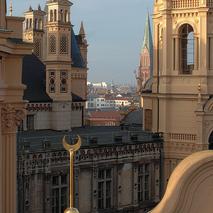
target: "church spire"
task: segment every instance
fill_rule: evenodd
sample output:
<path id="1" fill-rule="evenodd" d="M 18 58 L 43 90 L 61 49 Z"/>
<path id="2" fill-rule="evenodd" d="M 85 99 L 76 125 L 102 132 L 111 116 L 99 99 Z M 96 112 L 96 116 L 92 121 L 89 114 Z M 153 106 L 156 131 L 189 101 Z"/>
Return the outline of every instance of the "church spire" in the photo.
<path id="1" fill-rule="evenodd" d="M 142 48 L 142 52 L 144 48 L 147 48 L 149 51 L 150 53 L 150 55 L 153 50 L 153 44 L 152 35 L 150 22 L 149 13 L 147 13 L 145 28 L 144 34 L 144 38 Z"/>

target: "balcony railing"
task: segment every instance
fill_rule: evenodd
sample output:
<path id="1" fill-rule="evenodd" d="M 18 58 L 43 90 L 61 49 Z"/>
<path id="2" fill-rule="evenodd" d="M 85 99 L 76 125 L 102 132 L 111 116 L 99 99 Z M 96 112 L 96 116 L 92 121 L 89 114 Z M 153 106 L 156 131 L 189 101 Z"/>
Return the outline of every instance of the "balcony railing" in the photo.
<path id="1" fill-rule="evenodd" d="M 172 7 L 173 9 L 182 8 L 194 8 L 199 7 L 200 0 L 172 0 Z"/>
<path id="2" fill-rule="evenodd" d="M 191 8 L 204 7 L 208 7 L 213 8 L 213 0 L 203 0 L 205 1 L 197 0 L 172 0 L 172 8 L 175 9 L 180 9 Z"/>

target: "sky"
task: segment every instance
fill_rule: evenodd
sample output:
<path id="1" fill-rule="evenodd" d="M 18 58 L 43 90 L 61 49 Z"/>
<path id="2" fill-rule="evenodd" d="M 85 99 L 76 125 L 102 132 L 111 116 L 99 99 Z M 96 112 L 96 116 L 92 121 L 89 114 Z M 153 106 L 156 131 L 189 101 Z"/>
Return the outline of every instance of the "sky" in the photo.
<path id="1" fill-rule="evenodd" d="M 102 81 L 118 83 L 127 83 L 132 85 L 136 85 L 134 74 L 134 70 L 138 69 L 140 53 L 143 40 L 145 21 L 147 12 L 152 13 L 152 8 L 153 0 L 72 0 L 73 5 L 71 11 L 72 25 L 73 23 L 75 33 L 78 34 L 80 23 L 83 20 L 89 45 L 88 52 L 88 65 L 89 69 L 88 76 L 88 80 L 94 82 L 98 82 Z M 39 3 L 43 9 L 46 0 L 13 0 L 13 15 L 23 16 L 24 11 L 28 9 L 30 5 L 36 9 Z M 9 6 L 9 0 L 8 0 L 8 8 Z"/>

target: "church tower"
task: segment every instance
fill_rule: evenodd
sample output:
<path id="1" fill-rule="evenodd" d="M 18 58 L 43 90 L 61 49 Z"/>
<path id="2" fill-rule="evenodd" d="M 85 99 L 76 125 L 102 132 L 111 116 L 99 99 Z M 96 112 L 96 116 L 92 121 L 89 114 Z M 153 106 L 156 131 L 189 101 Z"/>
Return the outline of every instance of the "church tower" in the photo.
<path id="1" fill-rule="evenodd" d="M 70 18 L 70 8 L 72 4 L 69 0 L 48 0 L 47 3 L 47 10 L 46 33 L 46 41 L 47 45 L 46 50 L 46 57 L 45 61 L 46 67 L 46 86 L 47 92 L 51 98 L 55 101 L 71 101 L 71 66 L 72 62 L 71 57 L 71 27 L 72 29 Z"/>
<path id="2" fill-rule="evenodd" d="M 0 0 L 0 7 L 1 5 L 0 10 L 0 30 L 1 28 L 4 29 L 6 28 L 6 0 Z"/>
<path id="3" fill-rule="evenodd" d="M 31 6 L 30 7 L 28 11 L 24 13 L 25 17 L 24 26 L 23 39 L 28 42 L 32 42 L 34 44 L 33 53 L 38 57 L 42 59 L 44 56 L 43 47 L 42 49 L 44 42 L 44 24 L 45 12 L 41 10 L 40 4 L 37 10 L 33 10 Z"/>
<path id="4" fill-rule="evenodd" d="M 166 183 L 171 173 L 178 163 L 181 160 L 193 152 L 211 147 L 213 126 L 213 102 L 212 98 L 213 92 L 213 13 L 213 2 L 210 0 L 155 0 L 154 7 L 153 21 L 154 41 L 154 74 L 151 94 L 145 91 L 142 96 L 144 107 L 144 129 L 156 132 L 162 133 L 164 140 L 164 183 Z"/>
<path id="5" fill-rule="evenodd" d="M 141 91 L 143 88 L 148 79 L 152 78 L 153 74 L 153 44 L 151 28 L 149 16 L 149 14 L 147 14 L 146 23 L 145 25 L 144 38 L 141 50 L 140 57 L 140 63 L 138 71 L 137 80 L 138 78 L 138 91 Z"/>

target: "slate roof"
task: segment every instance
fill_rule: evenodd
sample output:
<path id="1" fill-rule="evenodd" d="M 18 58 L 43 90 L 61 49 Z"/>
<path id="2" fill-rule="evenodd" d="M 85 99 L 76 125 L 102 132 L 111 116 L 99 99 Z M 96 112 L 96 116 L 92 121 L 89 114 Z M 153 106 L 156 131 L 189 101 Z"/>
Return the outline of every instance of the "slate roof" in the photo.
<path id="1" fill-rule="evenodd" d="M 87 101 L 83 99 L 79 96 L 73 93 L 71 94 L 72 96 L 72 102 L 84 102 Z"/>
<path id="2" fill-rule="evenodd" d="M 30 102 L 52 102 L 52 100 L 48 95 L 46 92 L 45 85 L 45 78 L 46 80 L 45 71 L 45 65 L 41 62 L 39 58 L 37 58 L 33 53 L 32 55 L 28 55 L 24 56 L 23 62 L 22 75 L 22 83 L 27 86 L 26 90 L 24 92 L 24 100 L 28 100 Z"/>
<path id="3" fill-rule="evenodd" d="M 77 42 L 77 38 L 78 36 L 74 34 L 73 28 L 71 31 L 71 55 L 73 64 L 72 65 L 73 67 L 82 68 L 86 68 L 86 66 L 83 60 L 79 47 Z"/>
<path id="4" fill-rule="evenodd" d="M 134 127 L 130 130 L 125 130 L 120 127 L 83 127 L 79 128 L 73 128 L 70 132 L 64 131 L 43 130 L 33 131 L 17 132 L 17 150 L 20 155 L 24 150 L 28 152 L 39 152 L 43 150 L 64 150 L 63 146 L 61 142 L 64 135 L 68 135 L 67 140 L 74 139 L 78 135 L 80 135 L 82 139 L 82 148 L 86 148 L 92 146 L 92 147 L 99 146 L 122 146 L 125 144 L 140 144 L 154 142 L 161 142 L 156 138 L 154 138 L 152 133 L 146 132 L 140 128 Z M 116 139 L 117 137 L 121 137 L 123 141 L 119 142 Z M 133 140 L 131 136 L 137 136 L 137 141 Z M 94 140 L 96 141 L 96 145 L 94 144 Z"/>

